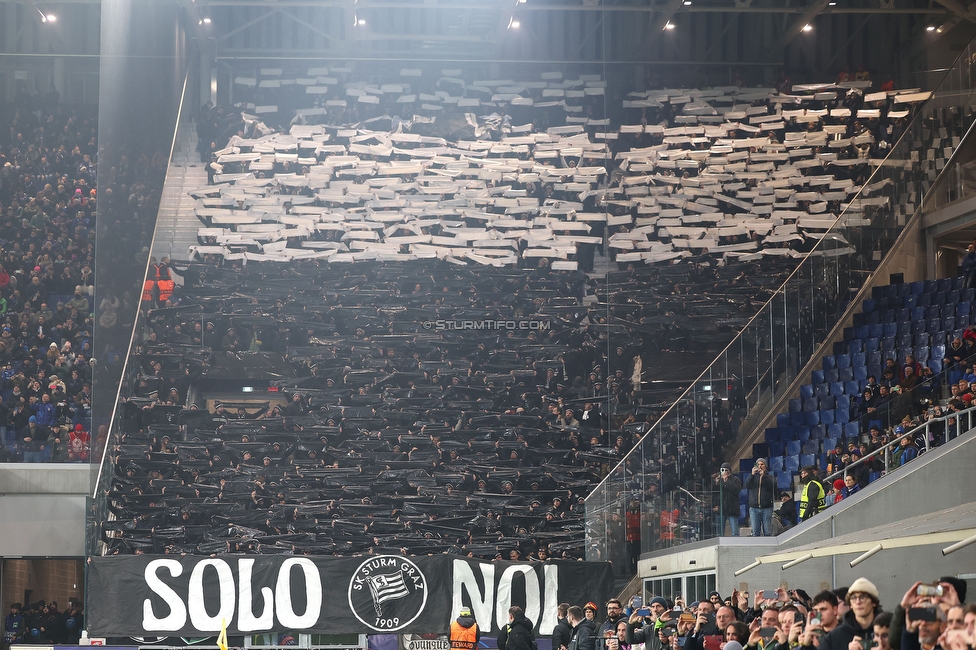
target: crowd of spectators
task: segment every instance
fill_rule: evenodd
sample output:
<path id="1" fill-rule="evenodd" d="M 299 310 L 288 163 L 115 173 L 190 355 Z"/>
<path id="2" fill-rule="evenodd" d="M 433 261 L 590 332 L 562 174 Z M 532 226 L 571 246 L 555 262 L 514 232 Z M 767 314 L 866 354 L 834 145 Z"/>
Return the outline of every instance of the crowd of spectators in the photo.
<path id="1" fill-rule="evenodd" d="M 892 610 L 882 606 L 898 595 L 882 594 L 872 581 L 862 577 L 845 587 L 822 591 L 811 597 L 804 589 L 757 590 L 754 594 L 736 590 L 726 598 L 714 590 L 702 601 L 686 602 L 679 593 L 669 597 L 649 595 L 645 601 L 638 595 L 625 604 L 611 598 L 605 606 L 606 619 L 601 621 L 601 608 L 591 602 L 582 607 L 561 604 L 552 640 L 553 650 L 660 650 L 684 648 L 695 650 L 770 650 L 792 648 L 826 650 L 876 648 L 883 650 L 969 650 L 974 647 L 975 605 L 966 602 L 967 581 L 954 577 L 943 577 L 931 584 L 914 583 Z"/>
<path id="2" fill-rule="evenodd" d="M 88 459 L 91 395 L 92 321 L 96 156 L 94 111 L 47 102 L 30 110 L 20 105 L 4 117 L 0 133 L 0 216 L 3 226 L 0 238 L 0 430 L 2 437 L 0 461 L 83 461 Z"/>
<path id="3" fill-rule="evenodd" d="M 85 626 L 84 609 L 82 603 L 76 600 L 70 601 L 64 610 L 60 612 L 58 603 L 54 601 L 48 602 L 40 600 L 25 606 L 18 602 L 10 603 L 9 613 L 4 618 L 3 647 L 8 648 L 12 645 L 24 644 L 33 645 L 77 645 Z"/>

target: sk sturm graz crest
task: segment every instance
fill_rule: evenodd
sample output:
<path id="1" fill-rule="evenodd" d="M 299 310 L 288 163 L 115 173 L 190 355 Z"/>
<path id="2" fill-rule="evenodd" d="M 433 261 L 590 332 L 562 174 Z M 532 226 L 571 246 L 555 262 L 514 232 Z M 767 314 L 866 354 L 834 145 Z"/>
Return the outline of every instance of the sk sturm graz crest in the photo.
<path id="1" fill-rule="evenodd" d="M 403 556 L 376 556 L 362 563 L 355 572 L 350 582 L 348 594 L 349 605 L 356 617 L 369 628 L 376 631 L 396 631 L 404 628 L 416 619 L 424 609 L 427 598 L 427 585 L 425 577 L 416 564 Z"/>

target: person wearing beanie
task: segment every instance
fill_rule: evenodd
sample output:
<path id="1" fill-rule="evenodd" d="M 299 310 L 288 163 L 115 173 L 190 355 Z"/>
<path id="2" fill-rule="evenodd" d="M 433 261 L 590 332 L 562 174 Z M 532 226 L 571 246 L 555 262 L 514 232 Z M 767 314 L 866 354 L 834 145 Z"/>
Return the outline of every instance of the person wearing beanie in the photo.
<path id="1" fill-rule="evenodd" d="M 825 508 L 826 504 L 825 500 L 826 492 L 823 485 L 817 477 L 818 468 L 812 465 L 803 468 L 800 473 L 800 477 L 803 487 L 799 504 L 799 517 L 802 522 L 811 518 Z"/>
<path id="2" fill-rule="evenodd" d="M 765 458 L 758 458 L 747 481 L 745 486 L 749 491 L 748 501 L 750 516 L 751 534 L 755 537 L 772 535 L 772 525 L 773 505 L 777 491 L 777 482 L 774 473 L 770 471 Z"/>
<path id="3" fill-rule="evenodd" d="M 850 608 L 837 627 L 821 639 L 818 646 L 811 645 L 810 635 L 806 635 L 802 647 L 807 650 L 863 650 L 868 647 L 868 642 L 873 636 L 873 627 L 874 619 L 881 610 L 878 588 L 866 578 L 861 577 L 854 581 L 848 589 L 845 599 Z M 861 643 L 853 643 L 857 637 Z"/>
<path id="4" fill-rule="evenodd" d="M 481 636 L 481 632 L 472 614 L 470 608 L 463 607 L 455 621 L 451 623 L 449 640 L 451 650 L 475 650 L 478 646 Z"/>
<path id="5" fill-rule="evenodd" d="M 594 650 L 596 630 L 596 626 L 593 620 L 586 617 L 582 609 L 578 606 L 573 606 L 568 609 L 567 615 L 567 619 L 572 627 L 572 634 L 568 650 Z"/>
<path id="6" fill-rule="evenodd" d="M 651 599 L 647 606 L 651 613 L 649 617 L 643 618 L 635 611 L 629 619 L 627 628 L 626 643 L 630 645 L 643 643 L 645 650 L 664 650 L 658 632 L 666 623 L 671 610 L 670 605 L 663 597 L 658 596 Z"/>
<path id="7" fill-rule="evenodd" d="M 723 463 L 718 474 L 714 477 L 714 482 L 717 487 L 716 496 L 716 503 L 712 509 L 715 514 L 715 519 L 719 528 L 718 532 L 719 536 L 724 536 L 725 522 L 728 521 L 731 536 L 739 536 L 739 494 L 742 488 L 741 480 L 732 473 L 730 463 Z"/>

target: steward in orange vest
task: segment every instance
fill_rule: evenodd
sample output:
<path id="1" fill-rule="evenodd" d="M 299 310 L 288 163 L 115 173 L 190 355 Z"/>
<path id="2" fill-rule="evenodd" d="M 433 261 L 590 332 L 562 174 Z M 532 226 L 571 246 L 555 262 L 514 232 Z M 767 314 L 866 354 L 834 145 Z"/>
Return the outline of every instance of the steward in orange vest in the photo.
<path id="1" fill-rule="evenodd" d="M 472 615 L 471 610 L 463 607 L 456 621 L 452 622 L 450 628 L 450 644 L 451 650 L 475 650 L 480 639 L 481 633 L 476 622 Z"/>

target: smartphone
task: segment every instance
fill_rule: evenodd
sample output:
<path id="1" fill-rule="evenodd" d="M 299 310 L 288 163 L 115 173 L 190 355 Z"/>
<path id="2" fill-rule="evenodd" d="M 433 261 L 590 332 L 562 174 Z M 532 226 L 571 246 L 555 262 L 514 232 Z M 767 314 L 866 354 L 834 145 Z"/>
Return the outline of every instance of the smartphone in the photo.
<path id="1" fill-rule="evenodd" d="M 937 615 L 934 607 L 912 607 L 909 611 L 909 615 L 912 621 L 933 622 L 937 620 Z"/>
<path id="2" fill-rule="evenodd" d="M 634 595 L 631 600 L 631 604 L 632 608 L 636 609 L 640 609 L 642 606 L 642 597 L 639 595 Z"/>
<path id="3" fill-rule="evenodd" d="M 684 647 L 687 639 L 688 638 L 684 636 L 681 636 L 677 637 L 677 643 L 678 647 Z"/>
<path id="4" fill-rule="evenodd" d="M 777 631 L 776 627 L 761 627 L 760 630 L 760 634 L 763 639 L 770 639 L 774 637 Z"/>
<path id="5" fill-rule="evenodd" d="M 704 650 L 720 650 L 724 640 L 723 635 L 707 635 L 702 637 L 703 646 Z"/>
<path id="6" fill-rule="evenodd" d="M 794 624 L 801 624 L 805 623 L 805 616 L 801 613 L 798 611 L 794 613 Z"/>
<path id="7" fill-rule="evenodd" d="M 651 610 L 647 608 L 641 608 L 636 610 L 636 612 L 638 616 L 647 617 L 651 616 Z"/>
<path id="8" fill-rule="evenodd" d="M 778 599 L 778 593 L 774 590 L 764 590 L 762 598 L 767 599 Z"/>
<path id="9" fill-rule="evenodd" d="M 695 621 L 696 619 L 695 615 L 689 612 L 682 612 L 679 617 L 680 622 L 690 623 Z"/>

